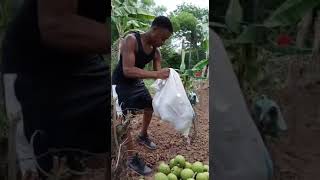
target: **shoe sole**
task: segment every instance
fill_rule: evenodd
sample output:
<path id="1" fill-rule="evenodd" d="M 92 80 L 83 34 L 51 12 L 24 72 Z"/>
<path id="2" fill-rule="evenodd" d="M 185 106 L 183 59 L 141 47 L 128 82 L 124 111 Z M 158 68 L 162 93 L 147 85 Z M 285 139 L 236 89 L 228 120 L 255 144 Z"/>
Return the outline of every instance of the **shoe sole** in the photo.
<path id="1" fill-rule="evenodd" d="M 144 175 L 138 172 L 128 165 L 127 167 L 133 171 L 135 173 L 140 176 L 148 176 L 152 174 L 152 172 L 151 172 L 148 174 L 146 174 Z"/>
<path id="2" fill-rule="evenodd" d="M 156 150 L 158 148 L 151 148 L 144 143 L 143 143 L 139 141 L 139 144 L 144 146 L 150 150 Z"/>

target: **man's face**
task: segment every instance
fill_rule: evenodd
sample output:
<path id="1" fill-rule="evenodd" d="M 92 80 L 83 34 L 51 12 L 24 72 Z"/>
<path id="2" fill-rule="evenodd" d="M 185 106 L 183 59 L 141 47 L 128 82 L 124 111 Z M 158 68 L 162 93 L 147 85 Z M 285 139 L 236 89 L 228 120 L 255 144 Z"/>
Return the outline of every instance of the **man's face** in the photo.
<path id="1" fill-rule="evenodd" d="M 162 46 L 165 42 L 172 34 L 170 31 L 164 28 L 154 27 L 152 31 L 153 32 L 152 34 L 153 46 L 158 47 Z"/>

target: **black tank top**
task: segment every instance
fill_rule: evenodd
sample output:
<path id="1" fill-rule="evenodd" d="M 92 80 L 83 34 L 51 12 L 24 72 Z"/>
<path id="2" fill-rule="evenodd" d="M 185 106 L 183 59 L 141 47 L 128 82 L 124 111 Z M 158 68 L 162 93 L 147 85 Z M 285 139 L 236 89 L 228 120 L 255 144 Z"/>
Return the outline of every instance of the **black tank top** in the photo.
<path id="1" fill-rule="evenodd" d="M 61 73 L 66 73 L 86 66 L 88 56 L 92 57 L 93 55 L 79 55 L 69 54 L 52 48 L 48 48 L 42 45 L 40 39 L 40 32 L 38 27 L 37 0 L 25 0 L 19 11 L 9 26 L 3 41 L 2 68 L 2 72 L 7 73 L 23 72 L 32 73 L 50 73 L 58 71 Z M 78 0 L 78 15 L 83 16 L 102 23 L 106 22 L 107 15 L 110 14 L 111 6 L 104 0 Z"/>
<path id="2" fill-rule="evenodd" d="M 152 51 L 149 55 L 144 52 L 141 40 L 141 37 L 139 32 L 133 32 L 136 38 L 138 47 L 135 53 L 135 67 L 137 67 L 141 69 L 144 69 L 146 64 L 153 60 L 155 54 L 155 50 L 156 48 L 154 46 Z M 112 79 L 112 83 L 116 85 L 123 84 L 134 84 L 139 82 L 140 80 L 141 79 L 129 78 L 125 77 L 123 71 L 123 59 L 121 54 L 120 53 L 120 58 L 118 63 L 113 73 Z"/>

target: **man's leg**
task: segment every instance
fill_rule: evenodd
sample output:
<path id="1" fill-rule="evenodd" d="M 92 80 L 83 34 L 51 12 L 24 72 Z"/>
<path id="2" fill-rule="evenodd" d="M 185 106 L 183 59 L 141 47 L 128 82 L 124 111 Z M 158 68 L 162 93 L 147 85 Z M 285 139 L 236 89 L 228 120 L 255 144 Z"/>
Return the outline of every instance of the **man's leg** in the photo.
<path id="1" fill-rule="evenodd" d="M 152 169 L 148 166 L 145 164 L 144 160 L 140 157 L 139 156 L 137 152 L 135 152 L 134 148 L 134 144 L 132 140 L 132 136 L 130 128 L 128 131 L 127 138 L 128 143 L 126 144 L 127 148 L 128 158 L 128 167 L 132 169 L 134 171 L 140 175 L 141 175 L 145 176 L 150 174 L 151 172 L 152 174 Z"/>
<path id="2" fill-rule="evenodd" d="M 153 110 L 152 108 L 145 108 L 144 111 L 143 122 L 141 131 L 138 137 L 138 139 L 139 143 L 145 146 L 149 149 L 154 150 L 156 149 L 156 144 L 152 142 L 149 138 L 148 133 L 147 131 L 150 124 L 152 118 Z"/>
<path id="3" fill-rule="evenodd" d="M 118 96 L 118 102 L 121 106 L 122 111 L 124 115 L 127 115 L 127 109 L 134 108 L 138 108 L 143 107 L 146 103 L 140 100 L 134 99 L 135 98 L 140 97 L 138 96 L 141 92 L 140 87 L 132 87 L 118 85 L 114 88 Z M 152 173 L 152 169 L 148 166 L 146 165 L 144 161 L 134 150 L 134 144 L 132 138 L 131 130 L 129 129 L 127 136 L 128 140 L 128 143 L 126 144 L 128 152 L 128 167 L 137 173 L 144 176 L 149 174 Z M 144 130 L 146 133 L 151 119 L 152 114 L 148 113 L 150 114 L 144 117 L 146 123 L 143 123 Z M 150 100 L 151 104 L 149 107 L 152 107 L 152 102 Z M 138 103 L 136 104 L 132 104 L 132 102 Z M 136 89 L 138 89 L 138 90 L 137 92 Z"/>
<path id="4" fill-rule="evenodd" d="M 152 118 L 153 110 L 152 108 L 145 108 L 144 110 L 143 123 L 141 131 L 141 135 L 143 136 L 147 136 L 148 135 L 147 131 Z"/>

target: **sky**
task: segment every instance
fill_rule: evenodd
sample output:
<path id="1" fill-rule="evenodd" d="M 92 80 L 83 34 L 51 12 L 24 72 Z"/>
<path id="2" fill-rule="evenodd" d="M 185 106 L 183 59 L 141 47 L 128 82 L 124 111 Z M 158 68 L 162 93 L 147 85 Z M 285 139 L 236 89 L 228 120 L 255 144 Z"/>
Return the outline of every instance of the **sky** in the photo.
<path id="1" fill-rule="evenodd" d="M 209 6 L 209 0 L 155 0 L 153 1 L 157 4 L 155 5 L 165 5 L 163 6 L 167 7 L 167 13 L 172 11 L 176 9 L 176 6 L 182 4 L 184 2 L 189 3 L 202 8 L 207 8 L 208 10 Z"/>

